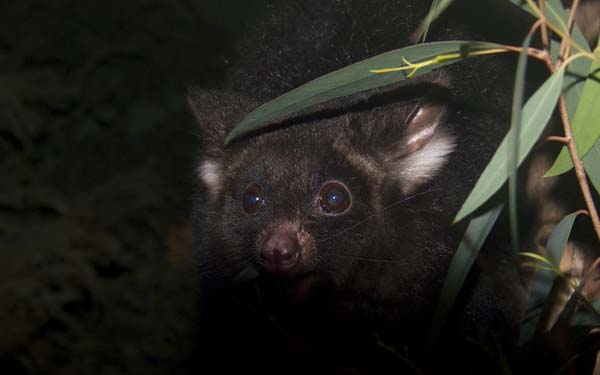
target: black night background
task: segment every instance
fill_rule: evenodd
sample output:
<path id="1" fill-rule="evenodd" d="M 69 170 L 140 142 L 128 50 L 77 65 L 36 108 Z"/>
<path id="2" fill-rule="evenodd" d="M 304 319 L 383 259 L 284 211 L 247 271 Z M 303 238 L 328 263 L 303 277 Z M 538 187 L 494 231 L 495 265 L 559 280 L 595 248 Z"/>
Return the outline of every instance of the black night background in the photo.
<path id="1" fill-rule="evenodd" d="M 160 0 L 55 0 L 5 0 L 0 3 L 0 374 L 172 374 L 189 372 L 188 358 L 193 350 L 196 288 L 192 256 L 189 214 L 194 181 L 193 166 L 198 139 L 186 101 L 187 86 L 218 86 L 228 65 L 235 59 L 232 44 L 242 31 L 240 24 L 257 10 L 252 1 Z"/>

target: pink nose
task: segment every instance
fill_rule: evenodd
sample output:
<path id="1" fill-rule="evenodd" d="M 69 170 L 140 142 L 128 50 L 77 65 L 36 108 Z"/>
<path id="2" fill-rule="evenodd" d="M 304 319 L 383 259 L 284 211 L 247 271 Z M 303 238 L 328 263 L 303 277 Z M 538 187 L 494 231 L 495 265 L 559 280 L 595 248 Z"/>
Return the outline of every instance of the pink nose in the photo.
<path id="1" fill-rule="evenodd" d="M 277 273 L 289 271 L 295 266 L 299 259 L 300 251 L 300 247 L 296 235 L 291 233 L 275 232 L 269 236 L 267 240 L 263 242 L 260 251 L 260 259 L 261 263 L 268 271 Z"/>

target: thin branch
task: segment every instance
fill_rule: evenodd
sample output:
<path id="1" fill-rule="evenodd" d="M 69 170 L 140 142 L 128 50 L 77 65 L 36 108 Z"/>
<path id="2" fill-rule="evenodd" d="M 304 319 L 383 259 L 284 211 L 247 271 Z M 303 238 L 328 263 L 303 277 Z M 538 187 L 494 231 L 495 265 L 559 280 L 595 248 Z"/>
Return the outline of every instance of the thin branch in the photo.
<path id="1" fill-rule="evenodd" d="M 541 26 L 541 38 L 543 49 L 546 51 L 548 51 L 550 47 L 550 40 L 548 30 L 547 22 L 544 21 Z M 541 10 L 543 14 L 545 10 L 545 0 L 540 0 L 538 1 L 540 10 Z"/>
<path id="2" fill-rule="evenodd" d="M 545 61 L 547 55 L 546 51 L 530 47 L 527 51 L 528 56 L 535 58 L 539 60 Z M 507 45 L 503 45 L 502 48 L 508 51 L 520 53 L 522 51 L 522 47 Z"/>
<path id="3" fill-rule="evenodd" d="M 559 54 L 560 57 L 559 62 L 560 60 L 564 61 L 567 60 L 570 54 L 571 45 L 575 42 L 569 38 L 563 38 L 562 41 Z M 567 33 L 570 33 L 572 28 L 575 16 L 576 11 L 580 0 L 574 0 L 569 15 L 567 23 Z"/>
<path id="4" fill-rule="evenodd" d="M 565 138 L 569 139 L 566 145 L 567 146 L 573 163 L 575 171 L 587 208 L 589 214 L 595 231 L 598 238 L 600 241 L 600 220 L 592 197 L 583 163 L 578 154 L 573 138 L 571 126 L 567 110 L 565 98 L 564 94 L 561 94 L 559 102 L 560 115 L 563 123 Z"/>
<path id="5" fill-rule="evenodd" d="M 563 65 L 567 65 L 574 61 L 575 60 L 582 57 L 585 57 L 586 55 L 582 53 L 578 53 L 571 55 L 569 58 L 564 61 Z"/>
<path id="6" fill-rule="evenodd" d="M 592 53 L 587 51 L 586 49 L 571 39 L 570 35 L 562 30 L 554 24 L 548 22 L 545 16 L 532 0 L 527 0 L 527 3 L 531 8 L 535 14 L 538 19 L 543 19 L 546 23 L 548 28 L 549 28 L 564 40 L 568 40 L 570 45 L 576 49 L 590 59 L 599 63 L 600 63 L 600 59 Z"/>
<path id="7" fill-rule="evenodd" d="M 574 22 L 578 6 L 580 1 L 578 0 L 573 0 L 572 6 L 571 9 L 568 20 L 567 26 L 570 31 L 572 27 Z"/>
<path id="8" fill-rule="evenodd" d="M 564 144 L 568 144 L 570 140 L 571 139 L 566 137 L 560 136 L 550 136 L 546 138 L 546 141 L 552 141 L 559 142 Z"/>

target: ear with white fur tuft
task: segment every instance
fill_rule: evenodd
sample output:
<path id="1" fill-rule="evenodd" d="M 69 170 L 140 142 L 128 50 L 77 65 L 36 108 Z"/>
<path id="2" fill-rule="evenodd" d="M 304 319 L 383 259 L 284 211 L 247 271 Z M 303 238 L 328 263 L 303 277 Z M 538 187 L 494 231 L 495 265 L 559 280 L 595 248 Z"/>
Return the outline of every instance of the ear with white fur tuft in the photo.
<path id="1" fill-rule="evenodd" d="M 188 104 L 193 113 L 203 138 L 204 153 L 213 156 L 220 156 L 223 151 L 225 138 L 229 132 L 255 106 L 250 100 L 238 94 L 215 90 L 207 90 L 196 88 L 190 88 L 188 91 Z"/>
<path id="2" fill-rule="evenodd" d="M 220 194 L 222 187 L 222 168 L 221 163 L 216 160 L 212 159 L 204 159 L 200 164 L 197 169 L 197 174 L 206 186 L 209 196 L 214 199 Z"/>
<path id="3" fill-rule="evenodd" d="M 454 149 L 455 145 L 454 138 L 444 126 L 444 121 L 446 117 L 446 106 L 435 103 L 425 102 L 417 105 L 408 116 L 402 128 L 402 133 L 398 142 L 394 142 L 394 147 L 388 147 L 384 158 L 386 166 L 399 181 L 403 193 L 407 194 L 412 192 L 418 187 L 432 179 L 446 163 L 450 154 Z"/>
<path id="4" fill-rule="evenodd" d="M 197 175 L 205 185 L 210 197 L 214 198 L 220 193 L 222 186 L 222 168 L 224 152 L 224 142 L 228 133 L 255 105 L 252 101 L 238 94 L 214 90 L 205 90 L 192 87 L 188 92 L 188 102 L 198 124 L 202 139 L 203 148 L 202 153 L 202 159 L 197 169 Z"/>

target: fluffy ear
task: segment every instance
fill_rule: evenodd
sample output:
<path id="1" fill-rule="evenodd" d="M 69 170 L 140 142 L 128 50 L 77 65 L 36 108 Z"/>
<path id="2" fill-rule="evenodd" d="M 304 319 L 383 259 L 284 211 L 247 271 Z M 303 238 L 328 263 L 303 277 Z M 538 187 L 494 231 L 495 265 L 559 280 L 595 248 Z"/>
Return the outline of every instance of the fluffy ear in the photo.
<path id="1" fill-rule="evenodd" d="M 377 145 L 372 144 L 372 147 L 378 147 L 385 169 L 397 178 L 404 193 L 409 193 L 419 186 L 433 178 L 446 163 L 450 153 L 454 150 L 455 143 L 453 137 L 444 125 L 447 110 L 444 104 L 432 102 L 422 102 L 412 107 L 407 107 L 394 109 L 386 108 L 374 112 L 371 117 L 372 126 L 377 127 L 375 137 Z"/>
<path id="2" fill-rule="evenodd" d="M 206 90 L 198 88 L 190 88 L 188 91 L 188 104 L 199 126 L 203 139 L 204 153 L 213 156 L 219 156 L 223 153 L 224 140 L 229 131 L 248 113 L 253 106 L 250 100 L 238 94 L 216 90 Z"/>
<path id="3" fill-rule="evenodd" d="M 198 124 L 202 138 L 202 157 L 196 172 L 212 197 L 218 195 L 222 187 L 222 169 L 224 150 L 224 141 L 228 133 L 250 110 L 254 105 L 250 100 L 238 94 L 220 91 L 191 88 L 188 92 L 188 103 Z"/>

